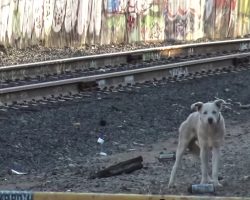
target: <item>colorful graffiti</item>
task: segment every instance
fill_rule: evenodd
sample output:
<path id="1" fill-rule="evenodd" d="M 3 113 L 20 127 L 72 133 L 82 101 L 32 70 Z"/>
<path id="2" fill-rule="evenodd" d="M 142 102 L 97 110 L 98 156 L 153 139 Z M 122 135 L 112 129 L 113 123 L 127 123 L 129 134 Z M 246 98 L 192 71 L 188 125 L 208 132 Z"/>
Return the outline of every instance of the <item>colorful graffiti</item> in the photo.
<path id="1" fill-rule="evenodd" d="M 92 44 L 101 44 L 124 43 L 140 41 L 155 41 L 174 40 L 195 41 L 199 39 L 206 38 L 211 40 L 220 39 L 242 37 L 250 34 L 250 0 L 144 0 L 38 0 L 0 0 L 0 43 L 7 45 L 21 47 L 33 44 L 41 43 L 48 46 L 82 46 Z"/>

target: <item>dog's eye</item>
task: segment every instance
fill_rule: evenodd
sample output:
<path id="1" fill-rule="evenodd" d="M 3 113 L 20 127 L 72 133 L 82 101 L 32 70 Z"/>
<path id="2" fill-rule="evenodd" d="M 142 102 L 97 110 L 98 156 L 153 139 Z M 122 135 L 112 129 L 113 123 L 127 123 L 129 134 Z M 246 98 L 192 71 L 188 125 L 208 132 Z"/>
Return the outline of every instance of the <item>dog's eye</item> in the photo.
<path id="1" fill-rule="evenodd" d="M 216 111 L 212 111 L 213 115 L 214 114 L 218 113 Z"/>
<path id="2" fill-rule="evenodd" d="M 206 115 L 207 113 L 207 111 L 204 111 L 203 114 Z"/>

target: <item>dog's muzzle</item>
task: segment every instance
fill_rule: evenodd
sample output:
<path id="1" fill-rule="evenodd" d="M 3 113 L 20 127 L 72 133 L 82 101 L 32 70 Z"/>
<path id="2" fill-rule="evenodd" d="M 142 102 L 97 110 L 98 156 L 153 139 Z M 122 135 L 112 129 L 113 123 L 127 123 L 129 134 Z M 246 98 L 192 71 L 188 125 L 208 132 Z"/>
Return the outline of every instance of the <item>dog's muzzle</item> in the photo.
<path id="1" fill-rule="evenodd" d="M 208 122 L 209 124 L 213 124 L 213 118 L 208 118 Z"/>

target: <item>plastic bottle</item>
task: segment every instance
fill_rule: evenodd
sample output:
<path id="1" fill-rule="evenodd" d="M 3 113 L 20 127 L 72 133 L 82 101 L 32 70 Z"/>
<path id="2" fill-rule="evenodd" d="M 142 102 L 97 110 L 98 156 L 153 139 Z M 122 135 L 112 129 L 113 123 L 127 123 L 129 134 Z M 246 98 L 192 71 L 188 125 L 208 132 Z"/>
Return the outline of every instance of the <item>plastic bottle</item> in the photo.
<path id="1" fill-rule="evenodd" d="M 176 157 L 175 153 L 160 153 L 158 157 L 158 160 L 161 161 L 169 161 L 177 159 L 176 158 Z"/>
<path id="2" fill-rule="evenodd" d="M 211 193 L 215 193 L 215 188 L 213 184 L 194 184 L 188 187 L 188 192 L 192 193 L 193 194 L 198 194 Z"/>

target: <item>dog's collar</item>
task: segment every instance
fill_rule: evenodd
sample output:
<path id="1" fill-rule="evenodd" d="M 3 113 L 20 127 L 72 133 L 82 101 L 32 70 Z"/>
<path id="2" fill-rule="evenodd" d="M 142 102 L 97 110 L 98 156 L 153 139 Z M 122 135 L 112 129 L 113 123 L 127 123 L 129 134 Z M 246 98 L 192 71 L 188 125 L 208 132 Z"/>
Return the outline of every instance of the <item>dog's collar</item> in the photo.
<path id="1" fill-rule="evenodd" d="M 221 113 L 219 113 L 219 115 L 217 123 L 219 123 L 221 118 Z"/>

